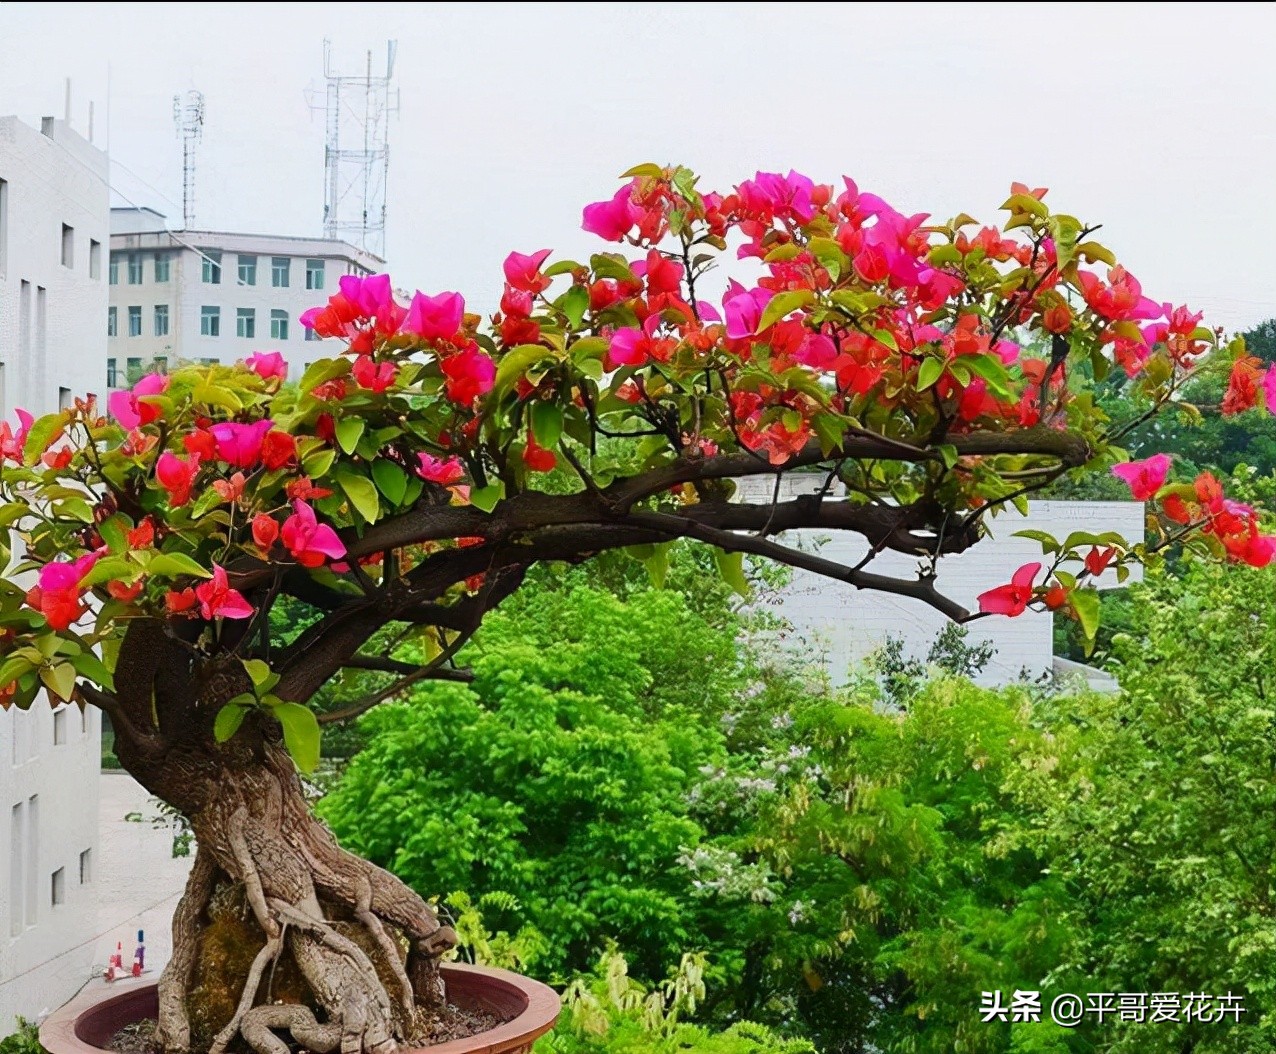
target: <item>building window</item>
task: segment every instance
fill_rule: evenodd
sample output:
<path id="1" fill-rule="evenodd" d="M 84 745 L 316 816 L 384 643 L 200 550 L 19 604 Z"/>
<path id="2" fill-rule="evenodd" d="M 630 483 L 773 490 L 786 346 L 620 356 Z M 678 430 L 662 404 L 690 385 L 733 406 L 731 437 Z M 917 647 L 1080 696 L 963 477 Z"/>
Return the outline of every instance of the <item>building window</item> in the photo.
<path id="1" fill-rule="evenodd" d="M 118 311 L 116 306 L 108 307 L 107 333 L 108 337 L 116 337 L 118 334 Z"/>
<path id="2" fill-rule="evenodd" d="M 54 712 L 53 717 L 53 742 L 55 746 L 64 745 L 67 740 L 67 733 L 66 708 L 64 707 Z"/>
<path id="3" fill-rule="evenodd" d="M 118 360 L 114 357 L 107 358 L 107 387 L 113 389 L 119 387 L 118 380 Z"/>
<path id="4" fill-rule="evenodd" d="M 324 285 L 324 260 L 308 259 L 306 265 L 306 289 L 311 290 L 322 290 Z"/>
<path id="5" fill-rule="evenodd" d="M 156 305 L 154 308 L 154 335 L 158 337 L 168 336 L 169 332 L 169 314 L 168 305 Z"/>
<path id="6" fill-rule="evenodd" d="M 322 339 L 314 329 L 303 327 L 305 335 L 304 338 L 307 341 L 318 341 Z"/>
<path id="7" fill-rule="evenodd" d="M 282 257 L 272 257 L 272 287 L 287 288 L 290 283 L 290 258 Z"/>
<path id="8" fill-rule="evenodd" d="M 86 885 L 91 883 L 92 879 L 92 848 L 83 850 L 79 855 L 79 880 L 81 885 Z"/>
<path id="9" fill-rule="evenodd" d="M 96 240 L 91 239 L 90 243 L 89 267 L 91 279 L 100 280 L 101 250 L 101 243 Z"/>
<path id="10" fill-rule="evenodd" d="M 250 255 L 238 255 L 238 280 L 241 285 L 256 286 L 257 257 Z"/>
<path id="11" fill-rule="evenodd" d="M 201 311 L 201 335 L 216 337 L 220 335 L 220 308 L 216 306 L 202 306 Z"/>
<path id="12" fill-rule="evenodd" d="M 215 366 L 220 364 L 220 359 L 212 357 L 202 357 L 198 360 L 201 365 L 208 366 Z"/>
<path id="13" fill-rule="evenodd" d="M 219 251 L 206 250 L 201 252 L 202 260 L 202 281 L 206 284 L 221 284 L 221 255 Z"/>
<path id="14" fill-rule="evenodd" d="M 26 924 L 29 928 L 38 922 L 38 878 L 39 840 L 39 802 L 38 795 L 31 795 L 26 804 L 26 832 L 27 836 L 26 859 L 27 870 L 26 907 Z"/>
<path id="15" fill-rule="evenodd" d="M 127 258 L 128 284 L 133 285 L 141 285 L 143 281 L 143 268 L 142 255 L 139 253 L 130 253 Z"/>
<path id="16" fill-rule="evenodd" d="M 61 230 L 61 264 L 69 269 L 74 267 L 74 228 L 62 223 Z"/>
<path id="17" fill-rule="evenodd" d="M 130 387 L 138 382 L 142 376 L 142 361 L 141 357 L 128 357 L 126 360 L 126 384 Z"/>
<path id="18" fill-rule="evenodd" d="M 166 356 L 157 356 L 152 359 L 151 367 L 151 372 L 163 375 L 167 375 L 168 360 Z"/>
<path id="19" fill-rule="evenodd" d="M 238 337 L 251 339 L 255 338 L 255 309 L 249 308 L 238 308 L 236 315 L 236 333 Z"/>
<path id="20" fill-rule="evenodd" d="M 111 254 L 108 266 L 108 281 L 110 285 L 119 285 L 119 257 L 115 254 Z"/>
<path id="21" fill-rule="evenodd" d="M 154 255 L 154 279 L 156 283 L 167 283 L 170 279 L 170 257 L 167 253 L 156 252 Z"/>
<path id="22" fill-rule="evenodd" d="M 271 339 L 279 341 L 288 341 L 288 313 L 283 310 L 272 310 L 270 315 L 271 323 Z"/>
<path id="23" fill-rule="evenodd" d="M 65 902 L 65 868 L 59 868 L 51 874 L 51 905 L 58 906 Z"/>
<path id="24" fill-rule="evenodd" d="M 6 276 L 7 271 L 8 221 L 8 184 L 4 179 L 0 179 L 0 277 Z"/>
<path id="25" fill-rule="evenodd" d="M 137 337 L 141 335 L 142 329 L 142 308 L 139 306 L 128 306 L 128 336 L 133 337 Z"/>

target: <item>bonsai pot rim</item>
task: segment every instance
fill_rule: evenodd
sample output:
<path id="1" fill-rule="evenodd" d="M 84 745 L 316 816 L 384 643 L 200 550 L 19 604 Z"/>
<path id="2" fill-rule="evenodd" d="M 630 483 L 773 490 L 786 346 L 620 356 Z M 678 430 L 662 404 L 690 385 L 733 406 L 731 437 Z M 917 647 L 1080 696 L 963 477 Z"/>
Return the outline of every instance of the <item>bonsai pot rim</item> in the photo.
<path id="1" fill-rule="evenodd" d="M 449 991 L 449 1000 L 465 1007 L 483 1007 L 509 1019 L 488 1031 L 427 1047 L 401 1048 L 401 1054 L 527 1054 L 535 1040 L 553 1027 L 562 1008 L 558 994 L 545 984 L 506 970 L 460 963 L 442 963 L 440 969 Z M 39 1027 L 40 1043 L 52 1054 L 104 1054 L 111 1037 L 127 1025 L 156 1015 L 158 1004 L 158 983 L 132 984 L 122 980 L 123 992 L 97 987 L 83 993 L 49 1015 Z"/>

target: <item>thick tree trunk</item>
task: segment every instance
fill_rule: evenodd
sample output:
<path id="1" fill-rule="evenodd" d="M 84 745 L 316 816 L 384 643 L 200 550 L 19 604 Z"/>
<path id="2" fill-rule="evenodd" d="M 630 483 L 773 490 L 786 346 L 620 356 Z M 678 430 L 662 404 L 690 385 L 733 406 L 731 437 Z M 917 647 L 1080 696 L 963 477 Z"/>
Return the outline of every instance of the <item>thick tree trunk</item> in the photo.
<path id="1" fill-rule="evenodd" d="M 229 744 L 216 744 L 211 735 L 211 718 L 217 706 L 185 704 L 185 728 L 172 722 L 163 748 L 117 735 L 119 760 L 149 791 L 181 811 L 191 823 L 197 842 L 197 857 L 173 923 L 173 957 L 160 979 L 159 1037 L 165 1051 L 185 1051 L 206 1044 L 212 1054 L 220 1054 L 240 1034 L 261 1054 L 282 1054 L 286 1047 L 271 1029 L 288 1029 L 306 1049 L 354 1054 L 391 1054 L 399 1044 L 427 1042 L 444 1003 L 437 958 L 456 943 L 454 931 L 440 924 L 429 905 L 395 876 L 343 850 L 311 811 L 300 780 L 269 719 L 252 716 Z M 192 1037 L 192 995 L 205 940 L 213 923 L 215 900 L 243 895 L 260 945 L 242 982 L 234 1010 L 225 1021 L 201 1021 L 203 1035 Z M 299 975 L 308 1002 L 282 1006 L 268 1001 L 277 968 Z M 235 686 L 209 691 L 213 698 L 224 698 Z M 185 671 L 170 668 L 179 682 Z M 153 682 L 159 695 L 163 675 Z"/>

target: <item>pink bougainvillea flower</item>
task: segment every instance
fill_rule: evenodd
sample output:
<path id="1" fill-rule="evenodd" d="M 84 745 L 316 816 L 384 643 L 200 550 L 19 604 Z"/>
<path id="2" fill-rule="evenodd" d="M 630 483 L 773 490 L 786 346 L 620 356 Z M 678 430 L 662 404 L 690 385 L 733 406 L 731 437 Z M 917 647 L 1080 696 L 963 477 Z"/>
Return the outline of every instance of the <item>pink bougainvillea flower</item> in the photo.
<path id="1" fill-rule="evenodd" d="M 607 370 L 613 370 L 621 366 L 641 366 L 652 360 L 666 362 L 677 345 L 677 339 L 670 337 L 658 337 L 654 334 L 662 321 L 658 314 L 650 314 L 644 322 L 642 328 L 622 327 L 612 334 L 606 359 Z"/>
<path id="2" fill-rule="evenodd" d="M 1149 501 L 1164 483 L 1171 464 L 1171 457 L 1163 453 L 1154 455 L 1146 459 L 1115 465 L 1112 469 L 1112 474 L 1127 483 L 1135 501 Z"/>
<path id="3" fill-rule="evenodd" d="M 170 383 L 167 375 L 151 374 L 140 379 L 130 391 L 113 391 L 108 399 L 108 410 L 126 430 L 132 430 L 150 423 L 161 417 L 161 410 L 156 406 L 140 401 L 140 397 L 159 394 L 165 391 Z"/>
<path id="4" fill-rule="evenodd" d="M 1264 399 L 1265 405 L 1269 413 L 1276 414 L 1276 365 L 1271 365 L 1265 373 L 1263 381 Z"/>
<path id="5" fill-rule="evenodd" d="M 202 426 L 183 436 L 183 446 L 188 454 L 199 456 L 200 460 L 210 461 L 216 459 L 217 447 L 217 442 L 212 433 Z"/>
<path id="6" fill-rule="evenodd" d="M 274 422 L 267 419 L 247 424 L 223 422 L 212 425 L 210 430 L 217 443 L 217 457 L 231 466 L 241 468 L 253 468 L 260 460 L 264 437 L 274 428 Z"/>
<path id="7" fill-rule="evenodd" d="M 979 595 L 978 600 L 980 611 L 987 613 L 1007 615 L 1013 617 L 1022 614 L 1033 597 L 1033 583 L 1042 566 L 1038 561 L 1020 567 L 1013 575 L 1011 583 L 994 588 Z"/>
<path id="8" fill-rule="evenodd" d="M 772 218 L 789 219 L 802 223 L 809 221 L 814 213 L 812 198 L 815 188 L 810 178 L 791 170 L 786 177 L 776 173 L 757 172 L 753 180 L 744 181 L 736 188 L 741 204 L 746 212 L 769 222 Z"/>
<path id="9" fill-rule="evenodd" d="M 508 318 L 525 319 L 531 314 L 534 304 L 534 297 L 532 292 L 516 288 L 506 283 L 500 304 L 500 310 Z"/>
<path id="10" fill-rule="evenodd" d="M 253 616 L 253 609 L 239 592 L 229 586 L 227 574 L 223 567 L 215 563 L 212 565 L 213 577 L 194 588 L 194 593 L 199 604 L 201 617 L 208 621 L 217 618 L 244 619 Z"/>
<path id="11" fill-rule="evenodd" d="M 540 269 L 552 250 L 544 249 L 530 255 L 526 255 L 516 252 L 511 252 L 504 262 L 503 268 L 506 281 L 512 288 L 534 294 L 544 290 L 552 283 L 552 279 L 542 274 Z"/>
<path id="12" fill-rule="evenodd" d="M 441 369 L 446 379 L 446 394 L 451 401 L 466 406 L 471 406 L 478 397 L 493 388 L 496 369 L 494 361 L 476 345 L 472 345 L 442 361 Z"/>
<path id="13" fill-rule="evenodd" d="M 184 461 L 171 451 L 165 451 L 158 458 L 155 469 L 156 479 L 169 494 L 169 504 L 174 508 L 185 505 L 190 499 L 193 483 L 199 470 L 200 458 L 196 453 Z"/>
<path id="14" fill-rule="evenodd" d="M 17 431 L 13 432 L 8 421 L 0 422 L 0 461 L 7 459 L 21 464 L 23 460 L 23 449 L 27 435 L 34 420 L 33 415 L 22 409 L 17 409 L 19 424 Z"/>
<path id="15" fill-rule="evenodd" d="M 83 592 L 80 584 L 99 558 L 97 553 L 90 553 L 72 562 L 55 562 L 44 565 L 40 570 L 38 584 L 30 589 L 26 595 L 27 604 L 42 613 L 53 630 L 66 630 L 88 610 L 81 600 Z"/>
<path id="16" fill-rule="evenodd" d="M 442 485 L 451 485 L 461 480 L 464 476 L 464 466 L 458 457 L 438 458 L 428 453 L 423 452 L 418 454 L 418 461 L 417 474 L 425 480 Z"/>
<path id="17" fill-rule="evenodd" d="M 318 567 L 328 560 L 340 558 L 346 554 L 346 548 L 330 526 L 318 523 L 313 509 L 303 501 L 294 501 L 294 513 L 284 522 L 280 534 L 284 544 L 297 562 L 306 567 Z"/>
<path id="18" fill-rule="evenodd" d="M 608 241 L 621 241 L 642 216 L 642 209 L 632 201 L 639 182 L 635 179 L 618 190 L 610 200 L 586 205 L 582 215 L 582 228 Z"/>
<path id="19" fill-rule="evenodd" d="M 370 356 L 361 356 L 355 362 L 352 369 L 352 376 L 359 385 L 376 393 L 382 393 L 392 386 L 397 378 L 398 369 L 393 362 L 374 363 Z"/>
<path id="20" fill-rule="evenodd" d="M 1253 408 L 1258 405 L 1261 397 L 1265 403 L 1265 378 L 1262 372 L 1262 362 L 1256 356 L 1243 356 L 1235 361 L 1232 366 L 1227 387 L 1221 405 L 1221 412 L 1225 415 L 1239 413 Z"/>
<path id="21" fill-rule="evenodd" d="M 429 341 L 440 340 L 451 341 L 460 330 L 464 314 L 464 298 L 457 292 L 444 292 L 432 297 L 417 291 L 413 297 L 405 318 L 399 328 L 400 332 Z"/>
<path id="22" fill-rule="evenodd" d="M 288 366 L 281 352 L 258 352 L 251 356 L 245 361 L 245 365 L 265 380 L 274 379 L 283 380 L 287 379 Z"/>
<path id="23" fill-rule="evenodd" d="M 753 336 L 757 332 L 764 309 L 774 295 L 770 289 L 758 288 L 746 291 L 736 283 L 732 282 L 724 299 L 723 305 L 726 322 L 726 336 L 733 339 L 742 339 Z"/>

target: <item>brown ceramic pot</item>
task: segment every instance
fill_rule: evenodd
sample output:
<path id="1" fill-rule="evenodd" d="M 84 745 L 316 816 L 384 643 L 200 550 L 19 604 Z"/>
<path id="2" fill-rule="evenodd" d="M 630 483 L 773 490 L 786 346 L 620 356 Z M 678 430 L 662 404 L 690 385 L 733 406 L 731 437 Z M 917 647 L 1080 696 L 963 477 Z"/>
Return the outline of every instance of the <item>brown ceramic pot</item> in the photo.
<path id="1" fill-rule="evenodd" d="M 446 962 L 441 968 L 451 1002 L 463 1008 L 483 1008 L 504 1022 L 485 1032 L 419 1050 L 419 1054 L 529 1054 L 535 1039 L 552 1029 L 560 1010 L 559 996 L 546 985 L 506 970 Z M 126 1026 L 157 1014 L 157 985 L 125 981 L 116 983 L 124 990 L 98 989 L 82 994 L 49 1016 L 40 1027 L 40 1041 L 51 1054 L 104 1054 L 113 1036 Z M 402 1054 L 416 1054 L 409 1049 Z"/>

